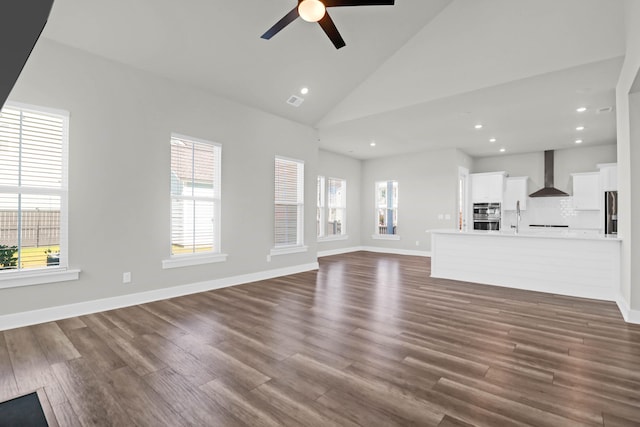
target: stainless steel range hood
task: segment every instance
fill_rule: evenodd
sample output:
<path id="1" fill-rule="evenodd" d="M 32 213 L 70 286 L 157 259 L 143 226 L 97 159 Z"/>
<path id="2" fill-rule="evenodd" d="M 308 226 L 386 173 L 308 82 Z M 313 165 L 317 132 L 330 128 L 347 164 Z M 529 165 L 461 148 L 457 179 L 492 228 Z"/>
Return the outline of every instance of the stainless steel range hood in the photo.
<path id="1" fill-rule="evenodd" d="M 570 195 L 554 187 L 554 150 L 545 150 L 544 153 L 544 188 L 541 189 L 529 195 L 531 197 L 565 197 Z"/>

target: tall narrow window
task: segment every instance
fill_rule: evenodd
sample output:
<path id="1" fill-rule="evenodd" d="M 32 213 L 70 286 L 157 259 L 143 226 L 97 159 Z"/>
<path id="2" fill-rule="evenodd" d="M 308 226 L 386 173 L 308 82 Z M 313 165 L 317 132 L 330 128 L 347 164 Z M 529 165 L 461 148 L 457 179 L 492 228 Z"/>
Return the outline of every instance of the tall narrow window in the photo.
<path id="1" fill-rule="evenodd" d="M 397 234 L 398 200 L 398 181 L 382 181 L 375 184 L 376 196 L 376 224 L 375 235 L 381 236 L 392 236 Z"/>
<path id="2" fill-rule="evenodd" d="M 317 237 L 324 237 L 325 233 L 324 227 L 325 209 L 325 177 L 321 176 L 317 176 L 317 216 L 316 220 L 317 232 Z"/>
<path id="3" fill-rule="evenodd" d="M 171 255 L 220 253 L 221 153 L 220 145 L 210 142 L 173 134 L 171 140 Z"/>
<path id="4" fill-rule="evenodd" d="M 275 196 L 274 200 L 275 210 L 275 247 L 298 246 L 303 246 L 303 219 L 304 197 L 304 164 L 300 161 L 276 157 L 275 160 Z"/>
<path id="5" fill-rule="evenodd" d="M 327 236 L 334 236 L 346 234 L 346 181 L 341 179 L 333 178 L 329 178 L 327 181 L 327 187 L 328 201 L 327 205 L 328 209 L 327 222 Z"/>
<path id="6" fill-rule="evenodd" d="M 346 180 L 335 178 L 327 178 L 320 176 L 318 178 L 318 237 L 321 239 L 330 239 L 339 236 L 346 236 Z"/>
<path id="7" fill-rule="evenodd" d="M 47 111 L 38 107 L 14 106 L 8 104 L 0 112 L 0 273 L 47 268 L 60 270 L 67 267 L 67 181 L 68 113 L 56 111 Z"/>

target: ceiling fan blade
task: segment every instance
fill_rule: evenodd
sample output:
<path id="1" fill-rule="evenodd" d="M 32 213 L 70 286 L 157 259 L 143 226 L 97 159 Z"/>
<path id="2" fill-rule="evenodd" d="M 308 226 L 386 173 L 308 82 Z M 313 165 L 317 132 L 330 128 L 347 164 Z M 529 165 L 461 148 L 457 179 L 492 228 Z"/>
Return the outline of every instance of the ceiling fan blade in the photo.
<path id="1" fill-rule="evenodd" d="M 299 15 L 297 6 L 293 9 L 281 19 L 260 37 L 267 40 L 271 38 L 285 27 L 296 19 Z"/>
<path id="2" fill-rule="evenodd" d="M 326 7 L 331 7 L 354 6 L 365 6 L 388 5 L 394 5 L 395 1 L 393 0 L 322 0 Z"/>
<path id="3" fill-rule="evenodd" d="M 328 13 L 325 13 L 324 17 L 318 22 L 324 31 L 337 49 L 343 48 L 346 44 Z"/>

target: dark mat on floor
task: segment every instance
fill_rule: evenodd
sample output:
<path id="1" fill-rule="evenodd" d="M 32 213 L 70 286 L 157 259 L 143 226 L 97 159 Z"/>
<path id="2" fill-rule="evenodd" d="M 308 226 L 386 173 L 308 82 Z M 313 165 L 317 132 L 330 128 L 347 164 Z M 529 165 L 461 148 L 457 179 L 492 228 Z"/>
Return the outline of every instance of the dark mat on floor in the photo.
<path id="1" fill-rule="evenodd" d="M 35 392 L 0 403 L 0 427 L 48 427 L 47 421 L 36 392 Z"/>

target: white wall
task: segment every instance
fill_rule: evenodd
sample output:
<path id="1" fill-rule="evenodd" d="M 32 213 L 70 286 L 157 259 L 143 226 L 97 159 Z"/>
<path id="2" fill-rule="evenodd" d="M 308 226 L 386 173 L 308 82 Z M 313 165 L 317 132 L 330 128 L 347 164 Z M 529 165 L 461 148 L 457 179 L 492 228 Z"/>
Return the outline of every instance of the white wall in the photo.
<path id="1" fill-rule="evenodd" d="M 616 147 L 615 143 L 607 145 L 576 147 L 554 150 L 554 182 L 555 187 L 568 193 L 572 193 L 571 173 L 586 172 L 593 172 L 598 170 L 596 165 L 600 163 L 615 163 L 617 160 Z M 529 193 L 544 187 L 544 152 L 540 152 L 475 158 L 473 172 L 479 172 L 505 171 L 511 176 L 529 176 Z"/>
<path id="2" fill-rule="evenodd" d="M 316 262 L 315 210 L 317 163 L 317 143 L 313 129 L 215 96 L 211 94 L 115 63 L 41 38 L 9 98 L 13 101 L 70 111 L 69 194 L 69 266 L 83 270 L 77 281 L 0 290 L 0 315 L 104 298 Z M 227 262 L 166 270 L 161 269 L 161 261 L 169 257 L 169 194 L 170 136 L 173 132 L 222 143 L 222 250 L 229 255 Z M 273 244 L 273 170 L 275 154 L 305 160 L 305 243 L 310 247 L 307 253 L 277 256 L 267 263 L 267 255 Z M 122 285 L 122 272 L 132 272 L 133 283 Z"/>
<path id="3" fill-rule="evenodd" d="M 458 166 L 470 167 L 471 159 L 456 149 L 431 151 L 364 161 L 362 168 L 362 224 L 361 229 L 363 246 L 383 248 L 392 251 L 410 251 L 427 252 L 431 251 L 430 234 L 426 233 L 428 229 L 451 228 L 456 227 L 457 188 Z M 376 181 L 398 180 L 398 206 L 397 233 L 400 237 L 399 241 L 378 240 L 372 238 L 377 224 L 374 197 L 374 186 Z M 450 219 L 437 219 L 440 214 L 449 215 Z"/>
<path id="4" fill-rule="evenodd" d="M 625 26 L 627 35 L 626 56 L 616 89 L 617 131 L 619 203 L 618 234 L 622 238 L 621 289 L 621 307 L 632 310 L 624 315 L 640 324 L 640 266 L 637 262 L 640 257 L 640 225 L 636 222 L 640 215 L 640 101 L 637 94 L 630 96 L 634 82 L 640 75 L 640 3 L 636 0 L 625 0 Z"/>
<path id="5" fill-rule="evenodd" d="M 344 240 L 318 242 L 317 246 L 319 254 L 337 252 L 341 249 L 353 248 L 361 245 L 361 173 L 362 163 L 360 160 L 324 150 L 319 150 L 318 174 L 330 178 L 338 178 L 346 180 L 347 188 L 347 220 L 346 227 L 348 239 Z"/>

